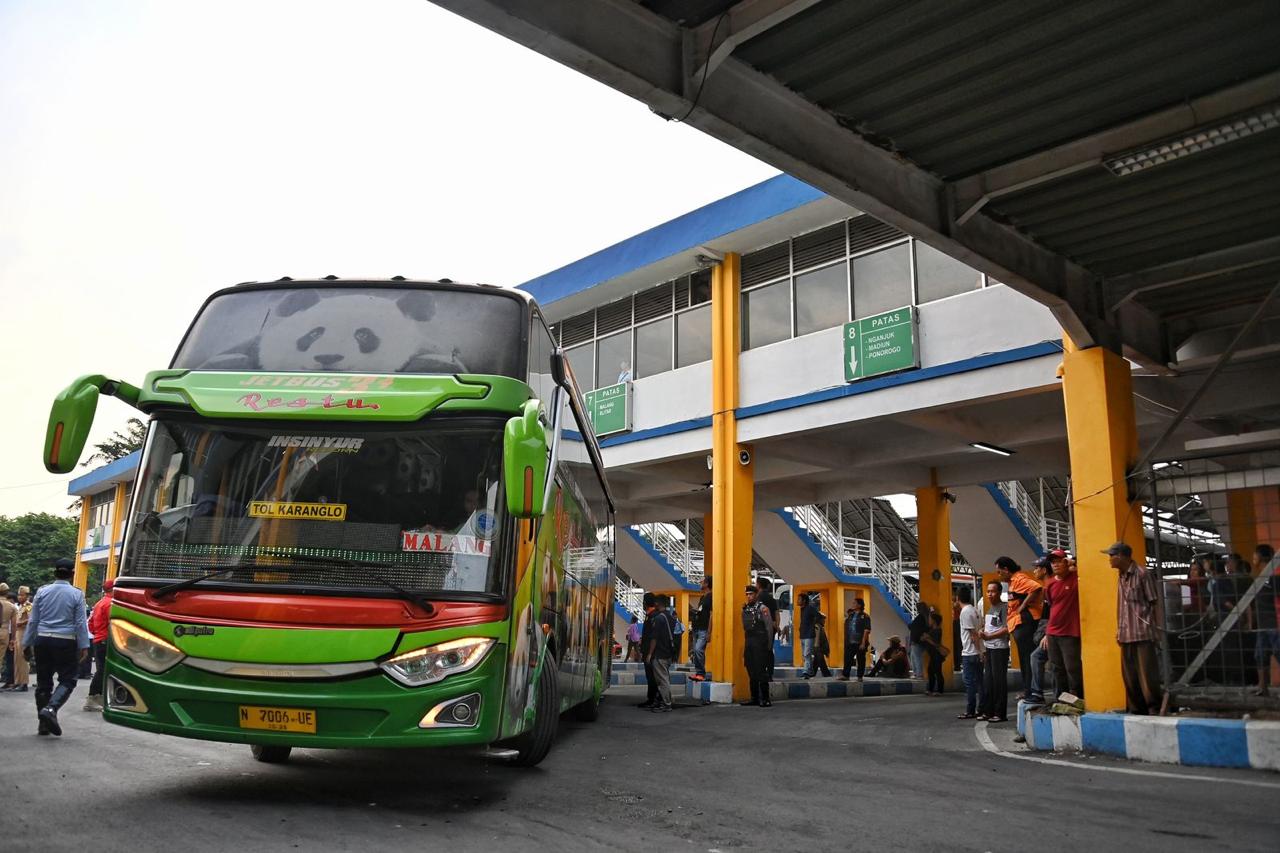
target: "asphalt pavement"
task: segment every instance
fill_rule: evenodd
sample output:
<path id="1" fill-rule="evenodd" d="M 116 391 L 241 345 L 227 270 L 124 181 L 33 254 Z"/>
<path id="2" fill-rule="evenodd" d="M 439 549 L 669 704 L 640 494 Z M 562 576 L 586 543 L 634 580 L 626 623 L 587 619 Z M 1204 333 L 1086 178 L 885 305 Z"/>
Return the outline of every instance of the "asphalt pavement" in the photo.
<path id="1" fill-rule="evenodd" d="M 64 737 L 38 737 L 31 693 L 0 696 L 0 851 L 320 851 L 621 850 L 670 851 L 789 850 L 1126 851 L 1280 850 L 1280 774 L 1145 765 L 1102 758 L 1050 759 L 1014 745 L 1011 725 L 989 727 L 955 719 L 961 699 L 915 696 L 776 702 L 771 709 L 691 705 L 663 715 L 634 709 L 644 688 L 612 689 L 595 724 L 562 720 L 558 744 L 540 767 L 523 771 L 476 752 L 296 750 L 288 765 L 260 765 L 243 746 L 156 736 L 104 724 L 99 714 L 81 711 L 83 683 L 63 713 Z"/>

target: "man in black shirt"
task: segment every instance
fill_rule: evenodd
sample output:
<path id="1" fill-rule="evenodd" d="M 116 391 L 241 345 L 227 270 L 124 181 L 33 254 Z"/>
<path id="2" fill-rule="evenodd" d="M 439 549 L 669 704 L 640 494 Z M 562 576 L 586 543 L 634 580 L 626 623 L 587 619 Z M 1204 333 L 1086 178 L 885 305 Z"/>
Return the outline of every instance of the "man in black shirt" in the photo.
<path id="1" fill-rule="evenodd" d="M 709 639 L 712 605 L 711 578 L 704 576 L 701 583 L 702 594 L 697 607 L 690 620 L 691 625 L 692 641 L 690 652 L 690 662 L 695 670 L 690 679 L 701 682 L 706 679 L 705 662 L 705 651 Z"/>
<path id="2" fill-rule="evenodd" d="M 819 611 L 817 594 L 802 594 L 799 598 L 798 605 L 800 609 L 798 636 L 801 644 L 803 673 L 800 678 L 811 678 L 809 674 L 813 664 L 813 648 L 816 635 L 815 626 L 815 621 Z"/>
<path id="3" fill-rule="evenodd" d="M 908 626 L 909 640 L 909 655 L 911 666 L 911 677 L 921 679 L 925 678 L 924 655 L 926 646 L 924 638 L 930 629 L 930 608 L 923 600 L 918 603 L 918 610 L 915 617 Z"/>
<path id="4" fill-rule="evenodd" d="M 652 630 L 653 616 L 656 609 L 656 596 L 647 592 L 643 594 L 642 605 L 645 617 L 641 633 L 640 646 L 640 657 L 643 662 L 647 688 L 647 699 L 643 702 L 636 706 L 643 709 L 651 709 L 655 704 L 657 696 L 657 686 L 651 667 L 648 652 Z"/>
<path id="5" fill-rule="evenodd" d="M 655 712 L 665 712 L 673 710 L 670 686 L 670 667 L 675 655 L 675 637 L 672 626 L 672 621 L 668 611 L 670 600 L 667 595 L 658 595 L 656 599 L 654 608 L 645 623 L 650 635 L 645 646 L 645 660 L 652 675 L 656 694 L 651 710 Z"/>
<path id="6" fill-rule="evenodd" d="M 844 664 L 840 680 L 849 680 L 851 666 L 856 664 L 856 676 L 858 681 L 863 681 L 866 662 L 866 656 L 870 641 L 871 631 L 871 619 L 865 612 L 865 601 L 856 597 L 853 608 L 848 611 L 844 628 Z"/>
<path id="7" fill-rule="evenodd" d="M 757 577 L 756 586 L 758 592 L 757 601 L 768 609 L 774 633 L 778 624 L 778 604 L 772 592 L 773 588 L 772 583 L 769 579 L 762 577 Z M 775 654 L 773 646 L 773 637 L 771 634 L 767 647 L 767 672 L 769 680 L 773 678 L 775 666 Z"/>

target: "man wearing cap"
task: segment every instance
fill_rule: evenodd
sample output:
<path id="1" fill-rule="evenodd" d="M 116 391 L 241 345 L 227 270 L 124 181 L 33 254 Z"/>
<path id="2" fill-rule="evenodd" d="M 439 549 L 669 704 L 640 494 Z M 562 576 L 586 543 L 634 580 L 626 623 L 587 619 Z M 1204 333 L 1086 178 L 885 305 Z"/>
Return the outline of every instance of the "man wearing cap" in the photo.
<path id="1" fill-rule="evenodd" d="M 751 698 L 741 704 L 751 706 L 771 707 L 769 676 L 770 649 L 774 633 L 774 622 L 768 607 L 758 600 L 759 591 L 755 585 L 749 585 L 745 588 L 746 600 L 741 615 L 744 634 L 744 662 L 750 684 Z"/>
<path id="2" fill-rule="evenodd" d="M 39 721 L 38 734 L 59 736 L 63 733 L 56 713 L 70 697 L 76 685 L 79 663 L 87 658 L 90 642 L 85 613 L 86 604 L 83 592 L 70 584 L 74 571 L 74 562 L 60 557 L 54 564 L 54 582 L 41 587 L 37 592 L 23 640 L 25 647 L 35 649 L 37 680 L 35 695 Z M 52 689 L 55 673 L 58 679 L 57 690 Z"/>
<path id="3" fill-rule="evenodd" d="M 1109 556 L 1111 568 L 1118 570 L 1117 603 L 1117 638 L 1121 651 L 1121 668 L 1126 694 L 1126 708 L 1129 713 L 1146 715 L 1158 711 L 1161 700 L 1160 678 L 1156 644 L 1159 634 L 1159 598 L 1154 573 L 1133 561 L 1131 547 L 1123 542 L 1116 542 L 1102 552 Z"/>
<path id="4" fill-rule="evenodd" d="M 1053 574 L 1046 585 L 1046 606 L 1049 612 L 1045 638 L 1057 694 L 1068 691 L 1079 699 L 1084 699 L 1084 692 L 1080 629 L 1078 576 L 1074 560 L 1061 550 L 1055 550 L 1049 555 Z"/>
<path id="5" fill-rule="evenodd" d="M 83 707 L 84 711 L 103 711 L 103 702 L 104 670 L 109 624 L 109 617 L 114 579 L 107 579 L 103 585 L 103 596 L 94 606 L 90 616 L 88 625 L 92 644 L 92 656 L 94 663 L 94 672 L 90 683 L 89 694 Z"/>

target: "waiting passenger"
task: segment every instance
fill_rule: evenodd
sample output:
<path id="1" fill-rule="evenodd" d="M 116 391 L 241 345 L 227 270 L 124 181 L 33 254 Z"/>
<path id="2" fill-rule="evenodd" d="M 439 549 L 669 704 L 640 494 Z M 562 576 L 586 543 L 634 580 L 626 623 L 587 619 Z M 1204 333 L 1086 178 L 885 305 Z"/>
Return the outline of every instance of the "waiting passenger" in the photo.
<path id="1" fill-rule="evenodd" d="M 1268 543 L 1257 546 L 1254 556 L 1254 564 L 1259 577 L 1270 576 L 1255 597 L 1255 606 L 1251 612 L 1252 627 L 1255 631 L 1255 659 L 1258 669 L 1258 682 L 1255 692 L 1260 696 L 1268 695 L 1272 659 L 1280 661 L 1280 632 L 1277 625 L 1277 610 L 1280 605 L 1280 579 L 1275 570 L 1274 549 Z"/>
<path id="2" fill-rule="evenodd" d="M 851 666 L 856 665 L 856 677 L 859 682 L 863 681 L 871 630 L 871 619 L 865 612 L 865 604 L 862 598 L 855 598 L 853 607 L 848 610 L 844 628 L 844 664 L 840 680 L 849 680 Z"/>
<path id="3" fill-rule="evenodd" d="M 963 585 L 958 591 L 957 598 L 962 606 L 958 620 L 960 628 L 962 676 L 966 693 L 966 709 L 959 719 L 975 719 L 982 706 L 982 683 L 983 679 L 982 664 L 983 645 L 980 638 L 981 626 L 981 617 L 972 602 L 973 596 L 971 588 Z"/>
<path id="4" fill-rule="evenodd" d="M 901 637 L 895 635 L 889 638 L 889 645 L 876 661 L 869 675 L 875 677 L 906 678 L 908 671 L 908 657 L 906 648 L 903 644 Z"/>
<path id="5" fill-rule="evenodd" d="M 1055 557 L 1052 562 L 1053 576 L 1046 585 L 1046 605 L 1048 609 L 1045 640 L 1054 677 L 1056 693 L 1068 692 L 1083 700 L 1084 692 L 1079 605 L 1078 575 L 1074 560 L 1064 556 L 1061 560 Z"/>
<path id="6" fill-rule="evenodd" d="M 629 662 L 637 662 L 641 661 L 641 640 L 642 626 L 640 625 L 638 617 L 633 615 L 626 633 L 627 647 L 624 661 Z"/>
<path id="7" fill-rule="evenodd" d="M 926 696 L 942 696 L 944 691 L 943 664 L 950 652 L 942 643 L 942 616 L 935 611 L 930 613 L 930 628 L 925 637 L 927 660 L 927 673 Z"/>
<path id="8" fill-rule="evenodd" d="M 984 706 L 977 719 L 998 723 L 1007 722 L 1008 700 L 1007 676 L 1010 656 L 1007 605 L 1001 599 L 1003 588 L 999 581 L 991 580 L 987 586 L 985 606 L 983 617 L 983 629 L 978 635 L 986 649 L 983 673 L 983 688 Z"/>
<path id="9" fill-rule="evenodd" d="M 825 615 L 819 612 L 814 619 L 814 641 L 811 666 L 804 676 L 811 679 L 820 671 L 824 677 L 831 678 L 832 673 L 828 666 L 826 659 L 830 652 L 829 638 L 825 629 L 826 619 Z"/>

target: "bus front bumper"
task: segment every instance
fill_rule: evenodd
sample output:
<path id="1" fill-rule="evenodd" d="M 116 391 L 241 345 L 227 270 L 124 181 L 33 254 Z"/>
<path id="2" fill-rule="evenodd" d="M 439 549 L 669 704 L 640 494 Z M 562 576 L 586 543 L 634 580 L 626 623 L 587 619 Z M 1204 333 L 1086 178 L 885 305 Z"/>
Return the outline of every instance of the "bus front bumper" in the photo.
<path id="1" fill-rule="evenodd" d="M 107 668 L 105 719 L 111 723 L 152 732 L 206 740 L 310 748 L 436 747 L 487 744 L 497 740 L 500 727 L 506 645 L 498 644 L 475 669 L 423 687 L 406 688 L 381 672 L 324 682 L 230 678 L 179 664 L 159 676 L 144 671 L 112 653 Z M 312 711 L 315 732 L 277 731 L 244 727 L 242 708 L 288 709 Z M 419 725 L 432 710 L 473 693 L 479 695 L 479 707 L 470 725 L 451 724 Z M 120 686 L 132 692 L 133 708 L 114 700 Z"/>

